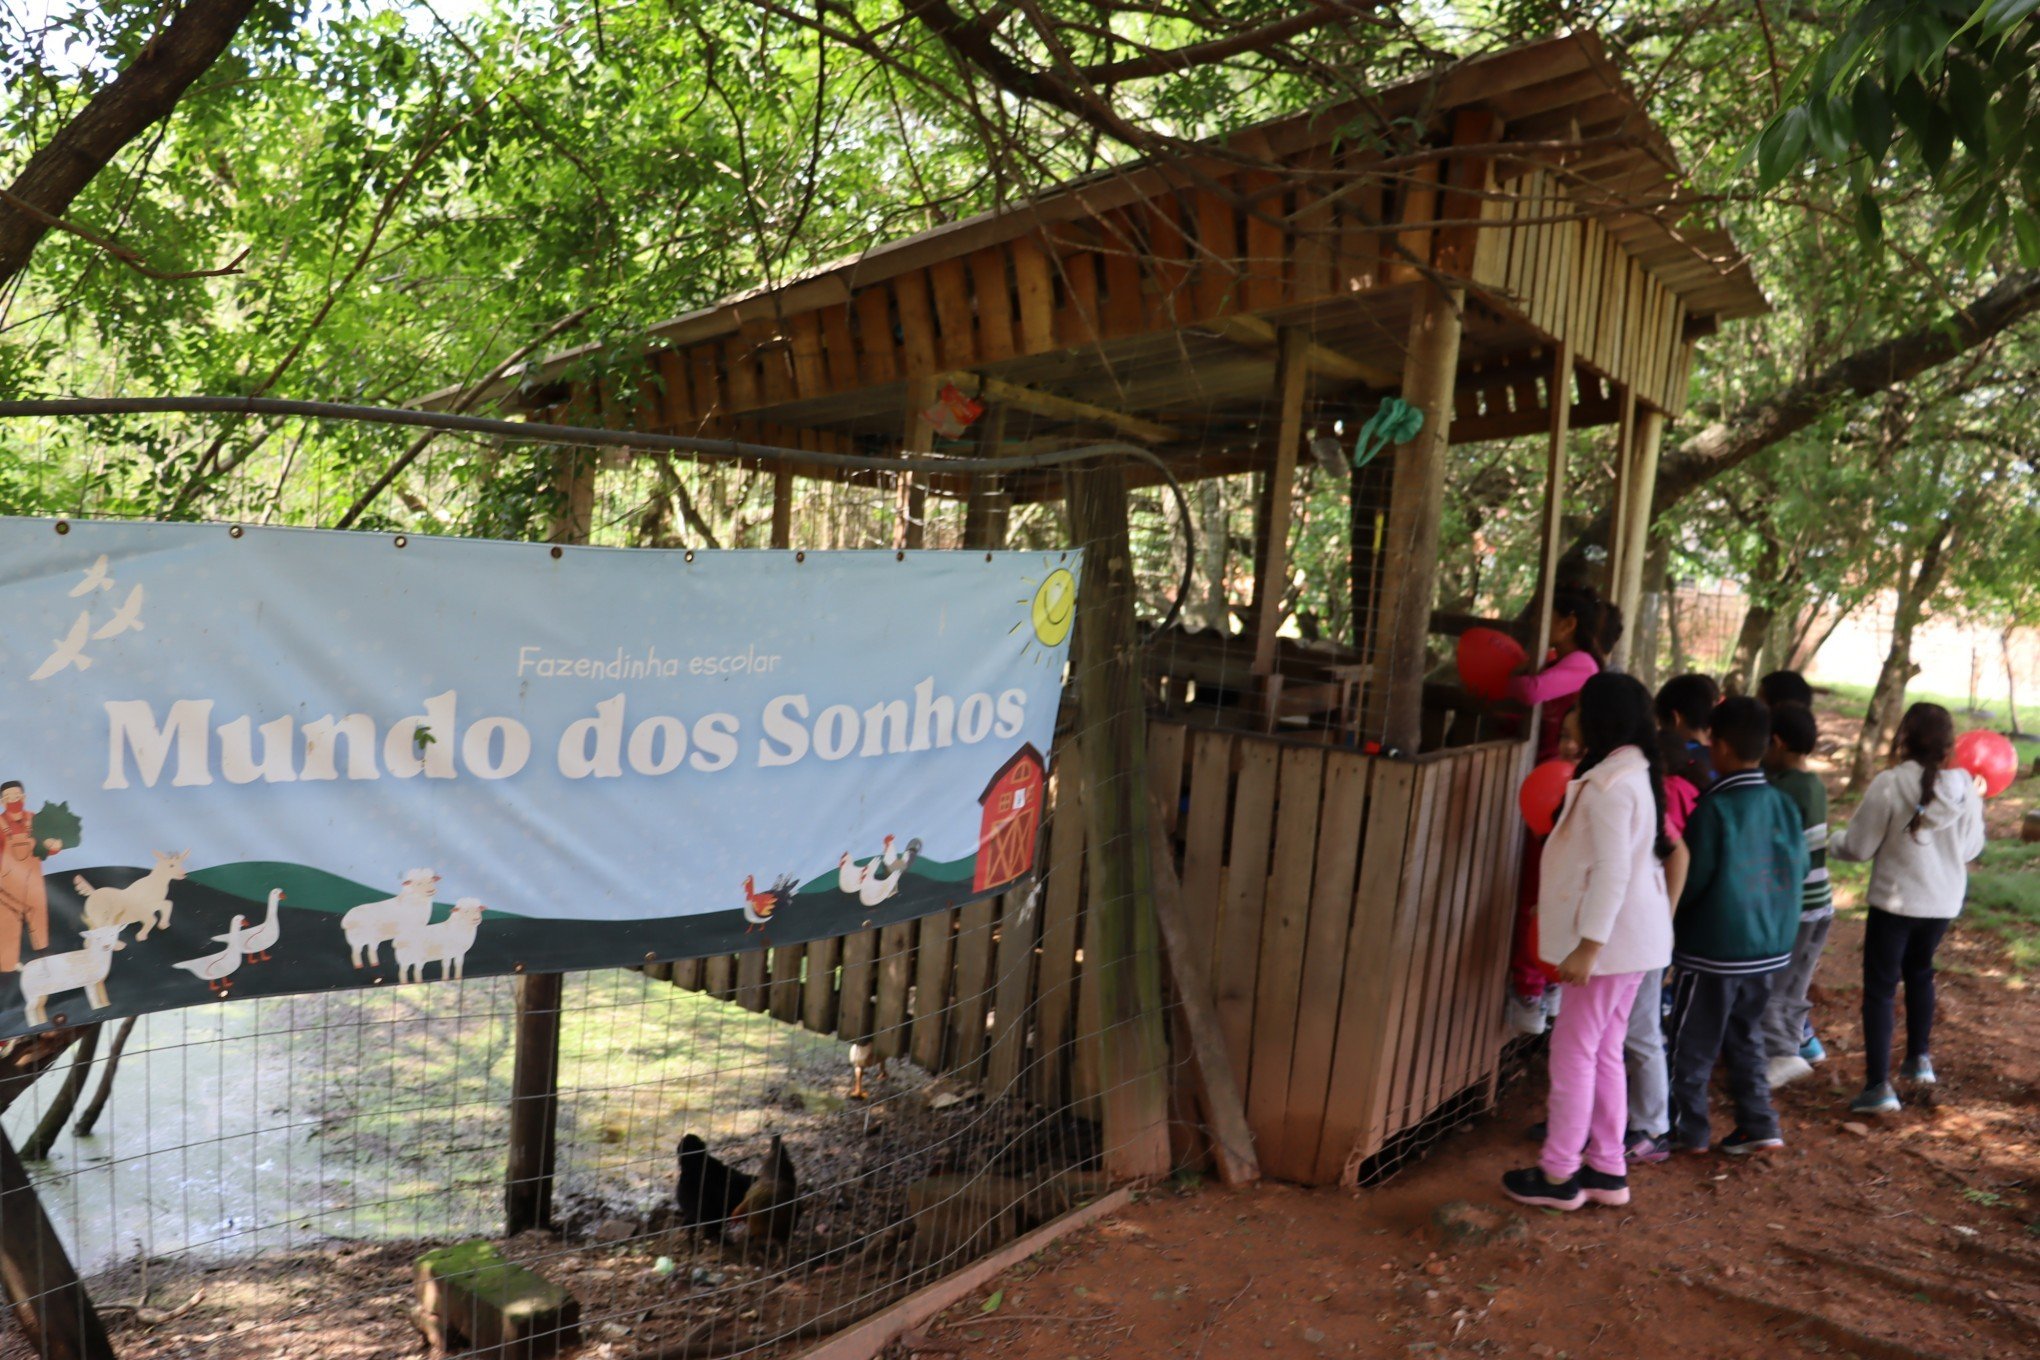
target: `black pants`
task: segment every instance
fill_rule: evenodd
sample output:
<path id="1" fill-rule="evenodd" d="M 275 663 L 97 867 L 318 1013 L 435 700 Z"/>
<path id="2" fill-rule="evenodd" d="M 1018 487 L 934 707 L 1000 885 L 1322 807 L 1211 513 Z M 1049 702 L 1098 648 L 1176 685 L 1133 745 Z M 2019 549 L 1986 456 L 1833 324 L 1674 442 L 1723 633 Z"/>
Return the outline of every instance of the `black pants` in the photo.
<path id="1" fill-rule="evenodd" d="M 1667 1060 L 1670 1083 L 1670 1135 L 1677 1146 L 1700 1149 L 1710 1146 L 1709 1084 L 1718 1059 L 1725 1058 L 1738 1127 L 1750 1137 L 1776 1137 L 1780 1128 L 1770 1097 L 1763 1025 L 1775 974 L 1771 973 L 1731 976 L 1680 969 L 1675 972 Z"/>
<path id="2" fill-rule="evenodd" d="M 1873 906 L 1869 910 L 1864 942 L 1862 1015 L 1867 1086 L 1876 1086 L 1889 1080 L 1896 992 L 1902 979 L 1906 995 L 1907 1053 L 1911 1058 L 1929 1054 L 1935 1007 L 1934 954 L 1951 923 L 1950 919 L 1905 917 Z"/>

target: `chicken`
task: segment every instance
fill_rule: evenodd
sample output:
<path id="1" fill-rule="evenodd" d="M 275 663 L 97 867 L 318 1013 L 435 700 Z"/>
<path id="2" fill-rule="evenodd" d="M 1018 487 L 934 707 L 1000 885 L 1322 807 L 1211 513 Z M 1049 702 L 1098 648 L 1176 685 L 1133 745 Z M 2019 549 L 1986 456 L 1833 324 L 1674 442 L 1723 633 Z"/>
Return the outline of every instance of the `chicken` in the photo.
<path id="1" fill-rule="evenodd" d="M 795 1169 L 779 1135 L 773 1135 L 769 1154 L 754 1181 L 733 1215 L 728 1234 L 731 1239 L 749 1244 L 787 1244 L 799 1219 L 800 1189 Z"/>
<path id="2" fill-rule="evenodd" d="M 754 1182 L 754 1177 L 730 1167 L 710 1154 L 704 1140 L 690 1132 L 678 1144 L 678 1177 L 675 1195 L 682 1223 L 700 1229 L 708 1240 L 721 1242 L 725 1231 Z"/>
<path id="3" fill-rule="evenodd" d="M 853 1084 L 849 1094 L 851 1099 L 864 1100 L 869 1098 L 865 1085 L 867 1070 L 875 1066 L 877 1070 L 875 1079 L 883 1080 L 887 1077 L 886 1060 L 877 1056 L 874 1042 L 869 1038 L 851 1043 L 849 1058 L 853 1073 Z"/>

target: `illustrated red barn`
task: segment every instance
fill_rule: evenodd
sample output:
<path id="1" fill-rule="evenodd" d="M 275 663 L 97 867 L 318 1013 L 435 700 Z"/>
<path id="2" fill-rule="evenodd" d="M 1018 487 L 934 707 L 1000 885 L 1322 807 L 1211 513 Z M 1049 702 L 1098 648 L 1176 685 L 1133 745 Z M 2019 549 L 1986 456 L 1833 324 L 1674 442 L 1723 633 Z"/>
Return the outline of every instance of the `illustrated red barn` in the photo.
<path id="1" fill-rule="evenodd" d="M 973 885 L 974 891 L 982 891 L 1024 875 L 1032 869 L 1045 789 L 1045 763 L 1039 751 L 1029 742 L 1018 749 L 995 773 L 979 799 L 982 807 L 980 833 Z"/>

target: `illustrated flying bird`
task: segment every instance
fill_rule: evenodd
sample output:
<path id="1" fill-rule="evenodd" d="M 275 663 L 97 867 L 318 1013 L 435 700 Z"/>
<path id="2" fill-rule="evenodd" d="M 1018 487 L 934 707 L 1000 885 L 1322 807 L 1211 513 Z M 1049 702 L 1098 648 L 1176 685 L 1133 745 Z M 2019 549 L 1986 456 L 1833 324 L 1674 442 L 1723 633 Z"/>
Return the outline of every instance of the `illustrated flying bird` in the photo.
<path id="1" fill-rule="evenodd" d="M 125 600 L 108 621 L 93 632 L 92 637 L 97 640 L 111 639 L 131 630 L 138 631 L 145 628 L 139 617 L 144 598 L 144 587 L 138 583 L 132 589 Z"/>
<path id="2" fill-rule="evenodd" d="M 106 554 L 101 554 L 93 564 L 85 572 L 82 580 L 67 593 L 74 598 L 81 597 L 95 590 L 111 590 L 115 584 L 108 575 L 109 565 Z"/>
<path id="3" fill-rule="evenodd" d="M 81 671 L 91 666 L 91 658 L 83 654 L 83 649 L 89 639 L 90 625 L 89 615 L 82 610 L 63 639 L 54 641 L 55 650 L 30 677 L 31 681 L 46 679 L 74 665 Z"/>

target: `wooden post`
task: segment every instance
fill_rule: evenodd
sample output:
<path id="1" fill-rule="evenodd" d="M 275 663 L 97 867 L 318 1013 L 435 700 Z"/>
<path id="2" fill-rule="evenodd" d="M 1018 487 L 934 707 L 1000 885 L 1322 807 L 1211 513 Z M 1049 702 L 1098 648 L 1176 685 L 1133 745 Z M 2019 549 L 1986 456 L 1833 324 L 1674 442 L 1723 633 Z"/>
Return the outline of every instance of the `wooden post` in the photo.
<path id="1" fill-rule="evenodd" d="M 1564 546 L 1563 515 L 1567 476 L 1567 449 L 1573 381 L 1573 350 L 1569 341 L 1560 341 L 1552 355 L 1546 485 L 1541 528 L 1540 569 L 1531 658 L 1539 665 L 1549 647 L 1557 569 Z M 1534 759 L 1537 714 L 1532 711 L 1530 733 L 1532 738 L 1529 759 Z"/>
<path id="2" fill-rule="evenodd" d="M 896 490 L 897 519 L 894 543 L 896 550 L 919 549 L 925 545 L 927 492 L 925 480 L 906 471 L 898 475 Z M 926 378 L 907 383 L 908 403 L 904 415 L 903 455 L 927 454 L 933 451 L 935 430 L 921 413 L 935 404 L 940 388 L 936 379 Z"/>
<path id="3" fill-rule="evenodd" d="M 1633 454 L 1624 503 L 1617 508 L 1624 521 L 1623 554 L 1616 564 L 1613 597 L 1621 612 L 1624 629 L 1610 659 L 1614 667 L 1628 671 L 1633 639 L 1639 634 L 1645 563 L 1649 555 L 1649 534 L 1665 418 L 1660 411 L 1646 407 L 1637 414 L 1632 442 Z"/>
<path id="4" fill-rule="evenodd" d="M 1288 580 L 1287 547 L 1308 369 L 1305 357 L 1310 341 L 1308 332 L 1297 327 L 1282 330 L 1276 371 L 1279 417 L 1274 460 L 1265 485 L 1257 519 L 1255 587 L 1250 615 L 1254 645 L 1252 675 L 1263 678 L 1274 676 L 1281 602 Z"/>
<path id="5" fill-rule="evenodd" d="M 65 1250 L 12 1143 L 0 1131 L 0 1283 L 15 1318 L 37 1356 L 45 1360 L 117 1360 L 102 1323 Z"/>
<path id="6" fill-rule="evenodd" d="M 1414 754 L 1420 742 L 1422 691 L 1430 620 L 1436 588 L 1445 465 L 1460 340 L 1464 289 L 1426 289 L 1415 306 L 1401 397 L 1423 413 L 1420 433 L 1396 450 L 1393 466 L 1394 479 L 1384 545 L 1390 560 L 1390 598 L 1385 602 L 1387 646 L 1375 649 L 1375 685 L 1387 691 L 1381 738 L 1385 744 Z"/>
<path id="7" fill-rule="evenodd" d="M 775 549 L 791 548 L 791 528 L 792 510 L 795 493 L 794 473 L 789 469 L 782 466 L 775 469 L 772 510 L 770 546 Z"/>
<path id="8" fill-rule="evenodd" d="M 1609 534 L 1603 595 L 1609 601 L 1619 601 L 1621 566 L 1628 548 L 1629 523 L 1626 508 L 1635 483 L 1634 465 L 1636 448 L 1635 427 L 1637 404 L 1633 387 L 1624 384 L 1620 391 L 1614 471 L 1615 475 L 1610 505 Z"/>
<path id="9" fill-rule="evenodd" d="M 1162 997 L 1162 948 L 1154 908 L 1148 820 L 1146 731 L 1126 483 L 1122 466 L 1091 464 L 1068 474 L 1072 534 L 1084 549 L 1073 644 L 1085 785 L 1087 901 L 1092 920 L 1085 936 L 1097 942 L 1105 1150 L 1107 1172 L 1125 1178 L 1164 1175 L 1169 1168 L 1167 1033 Z"/>
<path id="10" fill-rule="evenodd" d="M 505 1193 L 506 1235 L 551 1226 L 558 1096 L 558 1064 L 563 977 L 556 973 L 529 973 L 516 979 L 513 1068 L 510 1100 Z M 562 500 L 548 539 L 555 543 L 586 543 L 592 524 L 595 484 L 593 457 L 584 451 L 564 450 L 555 455 L 555 474 Z"/>
<path id="11" fill-rule="evenodd" d="M 987 474 L 973 476 L 965 509 L 963 547 L 977 549 L 1003 549 L 1006 545 L 1011 502 L 1002 474 Z M 979 428 L 979 451 L 982 457 L 996 457 L 1002 448 L 1007 414 L 1005 405 L 993 405 L 987 411 Z"/>

